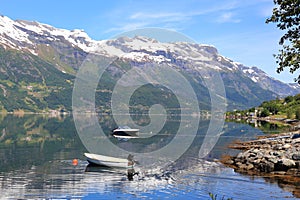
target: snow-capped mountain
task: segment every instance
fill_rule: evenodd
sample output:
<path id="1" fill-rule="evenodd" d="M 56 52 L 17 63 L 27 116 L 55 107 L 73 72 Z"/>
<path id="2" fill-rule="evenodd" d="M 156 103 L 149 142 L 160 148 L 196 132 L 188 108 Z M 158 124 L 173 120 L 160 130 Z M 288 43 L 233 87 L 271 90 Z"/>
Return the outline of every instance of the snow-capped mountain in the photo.
<path id="1" fill-rule="evenodd" d="M 280 97 L 284 97 L 285 96 L 298 94 L 300 92 L 300 88 L 299 84 L 295 83 L 286 84 L 270 76 L 260 69 L 256 67 L 248 67 L 241 65 L 239 65 L 239 69 L 240 69 L 249 77 L 255 82 L 259 84 L 262 88 L 273 91 L 275 93 Z"/>
<path id="2" fill-rule="evenodd" d="M 191 44 L 185 43 L 161 43 L 153 39 L 142 37 L 129 38 L 125 37 L 113 40 L 99 41 L 92 40 L 83 30 L 73 30 L 71 31 L 63 29 L 54 28 L 54 27 L 36 22 L 31 22 L 19 20 L 14 21 L 5 16 L 0 16 L 0 43 L 5 46 L 15 49 L 28 51 L 38 56 L 38 45 L 43 44 L 51 44 L 59 41 L 67 43 L 73 47 L 77 47 L 88 53 L 93 52 L 102 53 L 103 55 L 114 56 L 120 56 L 126 59 L 134 60 L 138 62 L 148 61 L 161 62 L 171 62 L 170 59 L 163 55 L 158 55 L 159 53 L 166 52 L 173 55 L 178 60 L 192 60 L 196 62 L 208 61 L 212 60 L 212 56 L 218 52 L 214 47 L 206 45 Z"/>
<path id="3" fill-rule="evenodd" d="M 35 40 L 41 41 L 42 38 L 45 41 L 49 41 L 49 42 L 57 40 L 61 40 L 63 39 L 67 41 L 72 45 L 80 48 L 89 52 L 90 46 L 93 42 L 84 31 L 80 30 L 74 30 L 70 31 L 68 30 L 55 28 L 49 25 L 36 22 L 32 22 L 20 20 L 15 21 L 5 16 L 0 16 L 0 42 L 5 46 L 20 50 L 27 50 L 31 52 L 36 54 L 35 50 L 38 44 Z"/>
<path id="4" fill-rule="evenodd" d="M 92 39 L 82 30 L 68 30 L 56 28 L 49 25 L 36 22 L 31 22 L 20 20 L 13 20 L 5 16 L 0 16 L 0 45 L 6 50 L 15 50 L 19 53 L 28 53 L 37 57 L 42 60 L 52 64 L 55 68 L 64 73 L 75 74 L 81 63 L 88 53 L 95 53 L 107 56 L 117 56 L 123 61 L 139 63 L 145 63 L 149 62 L 160 63 L 165 63 L 171 67 L 175 67 L 197 76 L 202 69 L 218 70 L 223 78 L 225 85 L 227 97 L 232 103 L 232 108 L 237 107 L 250 106 L 278 96 L 285 96 L 300 93 L 300 88 L 295 84 L 285 84 L 269 76 L 264 72 L 256 67 L 247 67 L 239 63 L 237 63 L 219 54 L 216 48 L 210 45 L 205 45 L 185 42 L 167 43 L 160 42 L 154 39 L 138 36 L 133 38 L 125 37 L 109 40 L 96 41 Z M 11 69 L 7 68 L 1 71 L 8 71 Z"/>

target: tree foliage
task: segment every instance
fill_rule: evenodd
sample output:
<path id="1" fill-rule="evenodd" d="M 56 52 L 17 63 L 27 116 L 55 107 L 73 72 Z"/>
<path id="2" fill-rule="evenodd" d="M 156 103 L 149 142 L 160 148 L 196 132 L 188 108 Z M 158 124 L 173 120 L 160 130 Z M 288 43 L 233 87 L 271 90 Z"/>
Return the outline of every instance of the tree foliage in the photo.
<path id="1" fill-rule="evenodd" d="M 288 119 L 292 119 L 293 117 L 293 111 L 290 109 L 288 110 L 287 110 L 286 114 L 287 112 L 287 117 Z"/>
<path id="2" fill-rule="evenodd" d="M 300 109 L 299 107 L 296 111 L 295 116 L 296 114 L 296 119 L 300 120 Z"/>
<path id="3" fill-rule="evenodd" d="M 286 97 L 285 97 L 284 101 L 287 103 L 289 103 L 293 101 L 294 99 L 294 97 L 292 96 L 288 96 Z"/>
<path id="4" fill-rule="evenodd" d="M 277 113 L 281 110 L 280 106 L 281 108 L 280 101 L 278 100 L 274 100 L 270 101 L 264 102 L 260 105 L 264 108 L 267 109 L 270 113 L 275 114 L 279 114 Z"/>
<path id="5" fill-rule="evenodd" d="M 268 109 L 264 108 L 262 111 L 260 116 L 262 117 L 266 117 L 270 115 L 270 113 Z"/>
<path id="6" fill-rule="evenodd" d="M 267 117 L 271 115 L 275 116 L 275 118 L 281 118 L 286 116 L 289 119 L 296 119 L 300 120 L 300 94 L 296 94 L 298 95 L 285 97 L 284 99 L 277 99 L 263 102 L 262 104 L 256 107 L 245 110 L 240 110 L 242 111 L 236 110 L 231 112 L 227 112 L 226 115 L 230 117 L 237 117 L 235 118 L 244 117 L 253 117 L 253 112 L 258 117 Z"/>
<path id="7" fill-rule="evenodd" d="M 300 42 L 299 38 L 300 34 L 300 0 L 274 0 L 275 7 L 274 7 L 272 16 L 267 19 L 265 23 L 276 23 L 279 29 L 285 31 L 285 34 L 280 38 L 279 43 L 282 47 L 277 55 L 274 55 L 276 59 L 276 63 L 278 64 L 277 72 L 279 73 L 283 71 L 287 67 L 292 74 L 300 67 Z M 300 74 L 295 80 L 300 84 Z"/>

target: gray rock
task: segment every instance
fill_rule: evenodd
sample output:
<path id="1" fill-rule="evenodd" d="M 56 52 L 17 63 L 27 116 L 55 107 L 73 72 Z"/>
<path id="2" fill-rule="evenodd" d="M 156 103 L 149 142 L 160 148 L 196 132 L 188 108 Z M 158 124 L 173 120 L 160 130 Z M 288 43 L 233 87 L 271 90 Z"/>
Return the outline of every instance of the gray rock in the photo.
<path id="1" fill-rule="evenodd" d="M 257 157 L 251 157 L 247 159 L 247 163 L 250 164 L 255 162 L 256 159 L 257 161 Z"/>
<path id="2" fill-rule="evenodd" d="M 288 175 L 296 175 L 298 173 L 298 169 L 294 168 L 289 169 L 286 173 Z"/>
<path id="3" fill-rule="evenodd" d="M 256 154 L 257 154 L 261 151 L 258 149 L 253 149 L 252 152 Z"/>
<path id="4" fill-rule="evenodd" d="M 257 155 L 257 159 L 262 159 L 264 155 L 262 152 L 258 152 Z"/>
<path id="5" fill-rule="evenodd" d="M 292 141 L 292 139 L 288 138 L 290 139 L 286 139 L 285 142 L 287 143 L 291 143 Z"/>
<path id="6" fill-rule="evenodd" d="M 287 173 L 284 171 L 274 171 L 272 172 L 271 173 L 271 174 L 280 175 L 285 175 Z"/>
<path id="7" fill-rule="evenodd" d="M 240 152 L 237 156 L 238 159 L 244 158 L 244 153 L 242 152 Z"/>
<path id="8" fill-rule="evenodd" d="M 267 160 L 275 164 L 278 162 L 278 158 L 274 157 L 271 158 Z"/>
<path id="9" fill-rule="evenodd" d="M 265 144 L 261 147 L 265 149 L 270 149 L 271 147 L 271 145 L 267 144 Z"/>
<path id="10" fill-rule="evenodd" d="M 292 159 L 295 160 L 300 160 L 300 153 L 295 153 L 292 155 Z"/>
<path id="11" fill-rule="evenodd" d="M 248 170 L 252 170 L 254 167 L 254 165 L 253 164 L 249 164 L 249 166 L 248 164 L 246 169 Z"/>
<path id="12" fill-rule="evenodd" d="M 226 161 L 230 164 L 235 164 L 239 169 L 244 170 L 257 170 L 268 173 L 273 172 L 279 174 L 289 174 L 291 175 L 296 174 L 300 174 L 300 138 L 293 139 L 289 138 L 285 139 L 284 139 L 269 140 L 271 141 L 266 140 L 262 142 L 253 143 L 253 145 L 259 145 L 259 148 L 252 148 L 249 150 L 239 153 L 236 158 L 231 161 Z"/>
<path id="13" fill-rule="evenodd" d="M 234 163 L 234 161 L 230 159 L 228 160 L 226 160 L 225 164 L 233 165 Z"/>
<path id="14" fill-rule="evenodd" d="M 261 160 L 262 159 L 257 159 L 253 161 L 253 164 L 256 165 L 260 164 Z"/>
<path id="15" fill-rule="evenodd" d="M 275 167 L 274 163 L 268 162 L 262 162 L 264 163 L 260 163 L 259 166 L 259 170 L 262 172 L 266 172 L 268 173 L 274 171 L 274 167 Z"/>
<path id="16" fill-rule="evenodd" d="M 276 150 L 281 150 L 282 148 L 282 144 L 277 144 L 273 146 L 273 149 Z"/>
<path id="17" fill-rule="evenodd" d="M 285 144 L 283 147 L 283 149 L 288 149 L 292 146 L 289 144 Z"/>
<path id="18" fill-rule="evenodd" d="M 290 168 L 297 166 L 296 165 L 295 161 L 294 161 L 290 159 L 280 159 L 282 160 L 282 164 L 285 166 L 289 167 Z"/>
<path id="19" fill-rule="evenodd" d="M 295 161 L 291 160 L 292 159 L 282 158 L 284 159 L 280 159 L 275 165 L 275 166 L 274 170 L 277 171 L 287 171 L 291 168 L 295 168 L 296 166 L 296 165 Z"/>
<path id="20" fill-rule="evenodd" d="M 243 170 L 247 170 L 247 165 L 246 164 L 242 164 L 238 166 L 240 167 L 239 168 Z"/>
<path id="21" fill-rule="evenodd" d="M 292 144 L 300 143 L 300 138 L 296 138 L 298 139 L 293 139 L 292 142 Z"/>
<path id="22" fill-rule="evenodd" d="M 254 153 L 249 153 L 247 157 L 250 158 L 256 157 L 256 154 Z"/>

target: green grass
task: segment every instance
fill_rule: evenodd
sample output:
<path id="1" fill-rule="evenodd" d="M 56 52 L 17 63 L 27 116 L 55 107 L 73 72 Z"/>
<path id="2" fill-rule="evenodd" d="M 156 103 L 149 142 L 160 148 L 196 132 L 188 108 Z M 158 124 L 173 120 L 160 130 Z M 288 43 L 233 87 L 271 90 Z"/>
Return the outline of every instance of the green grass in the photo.
<path id="1" fill-rule="evenodd" d="M 209 198 L 210 196 L 211 200 L 219 200 L 217 199 L 224 200 L 233 200 L 233 198 L 225 198 L 225 196 L 223 196 L 220 198 L 218 198 L 217 194 L 209 193 Z"/>

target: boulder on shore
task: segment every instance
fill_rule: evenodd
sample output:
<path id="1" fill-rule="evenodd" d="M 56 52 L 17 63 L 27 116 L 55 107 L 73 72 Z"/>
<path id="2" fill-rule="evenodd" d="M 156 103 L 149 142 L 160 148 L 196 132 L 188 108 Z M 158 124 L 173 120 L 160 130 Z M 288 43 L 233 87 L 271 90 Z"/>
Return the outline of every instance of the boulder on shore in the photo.
<path id="1" fill-rule="evenodd" d="M 300 176 L 300 142 L 299 137 L 297 137 L 299 133 L 289 133 L 276 136 L 268 137 L 251 141 L 245 142 L 240 142 L 230 147 L 233 148 L 244 150 L 244 151 L 233 157 L 228 157 L 223 163 L 232 167 L 240 171 L 252 171 L 268 173 L 275 173 Z"/>

